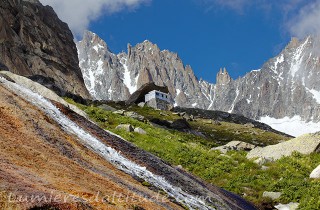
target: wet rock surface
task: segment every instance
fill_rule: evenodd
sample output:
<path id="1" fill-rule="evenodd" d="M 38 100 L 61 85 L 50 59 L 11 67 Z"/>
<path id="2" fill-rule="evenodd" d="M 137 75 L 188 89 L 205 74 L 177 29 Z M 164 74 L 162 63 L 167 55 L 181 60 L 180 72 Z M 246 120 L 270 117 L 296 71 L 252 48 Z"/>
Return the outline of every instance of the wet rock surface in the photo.
<path id="1" fill-rule="evenodd" d="M 48 209 L 71 210 L 114 209 L 114 208 L 129 209 L 133 206 L 145 209 L 183 209 L 178 205 L 174 204 L 168 199 L 164 197 L 157 199 L 158 194 L 145 187 L 139 182 L 127 174 L 119 170 L 99 155 L 81 144 L 76 136 L 64 131 L 56 121 L 49 117 L 41 110 L 4 88 L 0 82 L 0 160 L 0 209 Z M 27 199 L 33 196 L 46 197 L 47 200 L 43 199 L 39 200 L 35 199 L 20 202 L 11 196 L 13 202 L 7 203 L 10 195 L 20 196 Z M 131 199 L 125 202 L 117 199 L 119 195 L 127 196 Z M 116 193 L 115 199 L 109 198 Z"/>

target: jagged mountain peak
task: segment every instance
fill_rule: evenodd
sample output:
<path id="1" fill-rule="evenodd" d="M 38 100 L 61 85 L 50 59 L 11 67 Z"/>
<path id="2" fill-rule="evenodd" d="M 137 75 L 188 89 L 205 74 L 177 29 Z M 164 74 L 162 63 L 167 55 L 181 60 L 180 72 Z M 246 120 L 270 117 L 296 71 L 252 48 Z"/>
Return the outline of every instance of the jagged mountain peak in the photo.
<path id="1" fill-rule="evenodd" d="M 81 43 L 94 50 L 98 53 L 100 52 L 98 51 L 104 50 L 109 52 L 112 53 L 108 46 L 106 42 L 95 33 L 86 30 L 83 35 L 83 39 L 78 43 Z"/>
<path id="2" fill-rule="evenodd" d="M 98 91 L 103 99 L 108 99 L 115 100 L 116 97 L 122 100 L 126 100 L 128 95 L 145 83 L 152 81 L 161 86 L 164 85 L 168 86 L 169 91 L 175 101 L 175 106 L 194 107 L 205 109 L 226 111 L 227 112 L 241 114 L 247 117 L 259 120 L 266 116 L 276 118 L 291 118 L 299 116 L 302 121 L 309 121 L 320 122 L 320 66 L 318 50 L 320 51 L 320 40 L 318 36 L 309 36 L 304 39 L 300 40 L 293 38 L 289 44 L 276 56 L 267 61 L 259 70 L 254 70 L 243 76 L 233 81 L 226 68 L 222 68 L 217 72 L 216 79 L 216 84 L 212 84 L 203 80 L 198 80 L 190 66 L 184 65 L 178 54 L 165 50 L 161 51 L 157 45 L 149 41 L 145 41 L 134 46 L 128 45 L 128 53 L 122 53 L 116 56 L 118 60 L 112 59 L 107 60 L 103 70 L 108 77 L 104 82 L 100 79 L 91 83 L 100 84 L 102 88 Z M 128 92 L 124 94 L 120 91 L 112 92 L 109 80 L 116 80 L 118 85 Z M 93 74 L 85 68 L 81 69 L 89 76 Z M 105 93 L 109 91 L 113 93 L 113 97 Z M 107 57 L 103 53 L 99 55 Z M 82 54 L 86 53 L 84 50 Z M 115 77 L 109 75 L 115 75 Z"/>
<path id="3" fill-rule="evenodd" d="M 292 37 L 289 43 L 286 48 L 296 48 L 299 44 L 300 41 L 299 40 L 297 37 Z"/>
<path id="4" fill-rule="evenodd" d="M 126 100 L 128 96 L 144 84 L 153 81 L 158 85 L 162 86 L 164 85 L 168 86 L 170 92 L 174 99 L 180 92 L 184 97 L 176 98 L 177 105 L 188 103 L 188 106 L 195 106 L 204 97 L 199 88 L 198 80 L 195 76 L 191 66 L 184 65 L 178 54 L 165 50 L 161 51 L 157 45 L 147 40 L 134 46 L 128 44 L 127 53 L 123 52 L 117 55 L 113 55 L 110 50 L 105 52 L 101 52 L 97 54 L 91 50 L 95 44 L 96 37 L 91 31 L 89 35 L 84 37 L 84 41 L 77 43 L 79 53 L 80 63 L 85 79 L 88 88 L 93 95 L 98 99 L 121 100 Z M 115 90 L 119 87 L 127 91 L 110 91 Z M 191 99 L 197 94 L 198 99 Z M 98 67 L 97 63 L 104 64 Z M 91 78 L 100 78 L 95 81 Z M 203 109 L 207 104 L 204 103 Z M 114 94 L 105 94 L 111 92 Z M 104 76 L 104 74 L 109 76 Z"/>
<path id="5" fill-rule="evenodd" d="M 228 85 L 231 81 L 232 80 L 231 77 L 225 67 L 222 69 L 221 67 L 220 69 L 218 73 L 217 72 L 216 81 L 217 85 Z"/>
<path id="6" fill-rule="evenodd" d="M 135 52 L 143 53 L 145 56 L 157 54 L 160 54 L 160 50 L 157 44 L 155 44 L 148 40 L 145 40 L 144 42 L 138 43 L 134 46 L 131 46 L 130 44 L 130 48 L 133 48 Z M 128 52 L 130 51 L 128 47 Z M 128 53 L 129 55 L 130 57 L 130 53 Z"/>

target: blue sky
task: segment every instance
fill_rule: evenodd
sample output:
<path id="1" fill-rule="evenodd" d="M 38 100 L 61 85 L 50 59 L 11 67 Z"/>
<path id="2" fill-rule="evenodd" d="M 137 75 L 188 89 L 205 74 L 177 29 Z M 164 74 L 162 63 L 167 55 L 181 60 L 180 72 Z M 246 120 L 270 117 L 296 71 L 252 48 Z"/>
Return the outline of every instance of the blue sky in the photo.
<path id="1" fill-rule="evenodd" d="M 190 64 L 198 77 L 214 83 L 219 67 L 226 67 L 234 79 L 254 69 L 258 69 L 269 59 L 278 54 L 283 47 L 290 41 L 291 36 L 297 36 L 301 38 L 309 33 L 317 33 L 319 29 L 320 0 L 198 0 L 99 0 L 95 1 L 83 0 L 77 0 L 76 2 L 82 1 L 76 9 L 73 0 L 66 1 L 60 0 L 40 0 L 54 7 L 60 17 L 70 25 L 77 37 L 86 29 L 93 31 L 106 41 L 110 49 L 116 53 L 126 50 L 128 42 L 134 45 L 147 39 L 158 45 L 162 49 L 166 49 L 178 53 L 185 65 Z M 76 10 L 75 15 L 69 11 L 71 7 Z"/>

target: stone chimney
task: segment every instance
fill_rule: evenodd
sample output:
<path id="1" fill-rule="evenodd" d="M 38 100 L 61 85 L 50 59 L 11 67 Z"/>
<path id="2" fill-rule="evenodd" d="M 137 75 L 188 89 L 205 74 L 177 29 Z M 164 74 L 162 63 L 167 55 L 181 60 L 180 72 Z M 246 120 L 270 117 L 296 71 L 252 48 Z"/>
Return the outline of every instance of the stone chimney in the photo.
<path id="1" fill-rule="evenodd" d="M 231 78 L 229 74 L 226 69 L 227 68 L 220 68 L 220 70 L 217 75 L 216 80 L 217 85 L 226 85 L 230 83 L 231 82 Z"/>

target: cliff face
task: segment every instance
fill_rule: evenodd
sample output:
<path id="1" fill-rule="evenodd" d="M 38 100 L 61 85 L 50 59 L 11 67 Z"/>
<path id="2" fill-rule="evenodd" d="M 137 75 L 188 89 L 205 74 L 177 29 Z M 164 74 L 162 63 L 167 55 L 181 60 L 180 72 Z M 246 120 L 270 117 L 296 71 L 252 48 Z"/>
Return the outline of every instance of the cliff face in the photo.
<path id="1" fill-rule="evenodd" d="M 302 120 L 320 122 L 320 56 L 319 52 L 320 48 L 320 38 L 316 36 L 310 36 L 305 39 L 300 41 L 293 39 L 283 51 L 277 56 L 271 59 L 263 65 L 261 69 L 250 72 L 243 77 L 236 80 L 232 80 L 226 84 L 218 83 L 210 86 L 211 93 L 211 97 L 214 98 L 212 107 L 209 109 L 216 109 L 245 115 L 250 118 L 258 119 L 263 116 L 270 116 L 276 118 L 293 117 L 297 115 L 301 117 Z"/>
<path id="2" fill-rule="evenodd" d="M 165 50 L 161 51 L 156 45 L 146 41 L 135 46 L 128 45 L 128 52 L 115 55 L 107 47 L 102 51 L 97 50 L 97 42 L 106 47 L 105 42 L 92 32 L 87 32 L 84 39 L 78 45 L 81 69 L 86 79 L 86 85 L 93 90 L 92 95 L 99 99 L 126 100 L 128 95 L 147 82 L 153 81 L 158 85 L 164 85 L 168 86 L 170 93 L 175 101 L 175 105 L 186 107 L 193 107 L 211 110 L 219 110 L 233 113 L 242 114 L 247 117 L 255 119 L 265 116 L 277 118 L 300 116 L 302 121 L 320 122 L 320 114 L 320 40 L 319 36 L 312 36 L 300 41 L 294 38 L 281 53 L 264 64 L 261 69 L 252 71 L 237 80 L 232 80 L 226 69 L 220 69 L 217 75 L 216 84 L 212 84 L 196 78 L 190 66 L 185 66 L 177 54 Z M 94 65 L 104 63 L 98 68 Z M 103 62 L 98 60 L 98 58 L 104 58 Z M 99 73 L 99 77 L 94 76 Z M 116 85 L 120 85 L 118 90 Z M 86 48 L 82 47 L 85 43 Z"/>
<path id="3" fill-rule="evenodd" d="M 64 91 L 79 95 L 85 98 L 89 97 L 88 91 L 86 90 L 78 63 L 77 50 L 73 40 L 73 36 L 67 25 L 59 19 L 51 7 L 42 5 L 38 0 L 2 0 L 0 3 L 0 61 L 2 68 L 23 76 L 31 76 L 40 75 L 47 78 L 52 78 L 57 87 Z"/>

